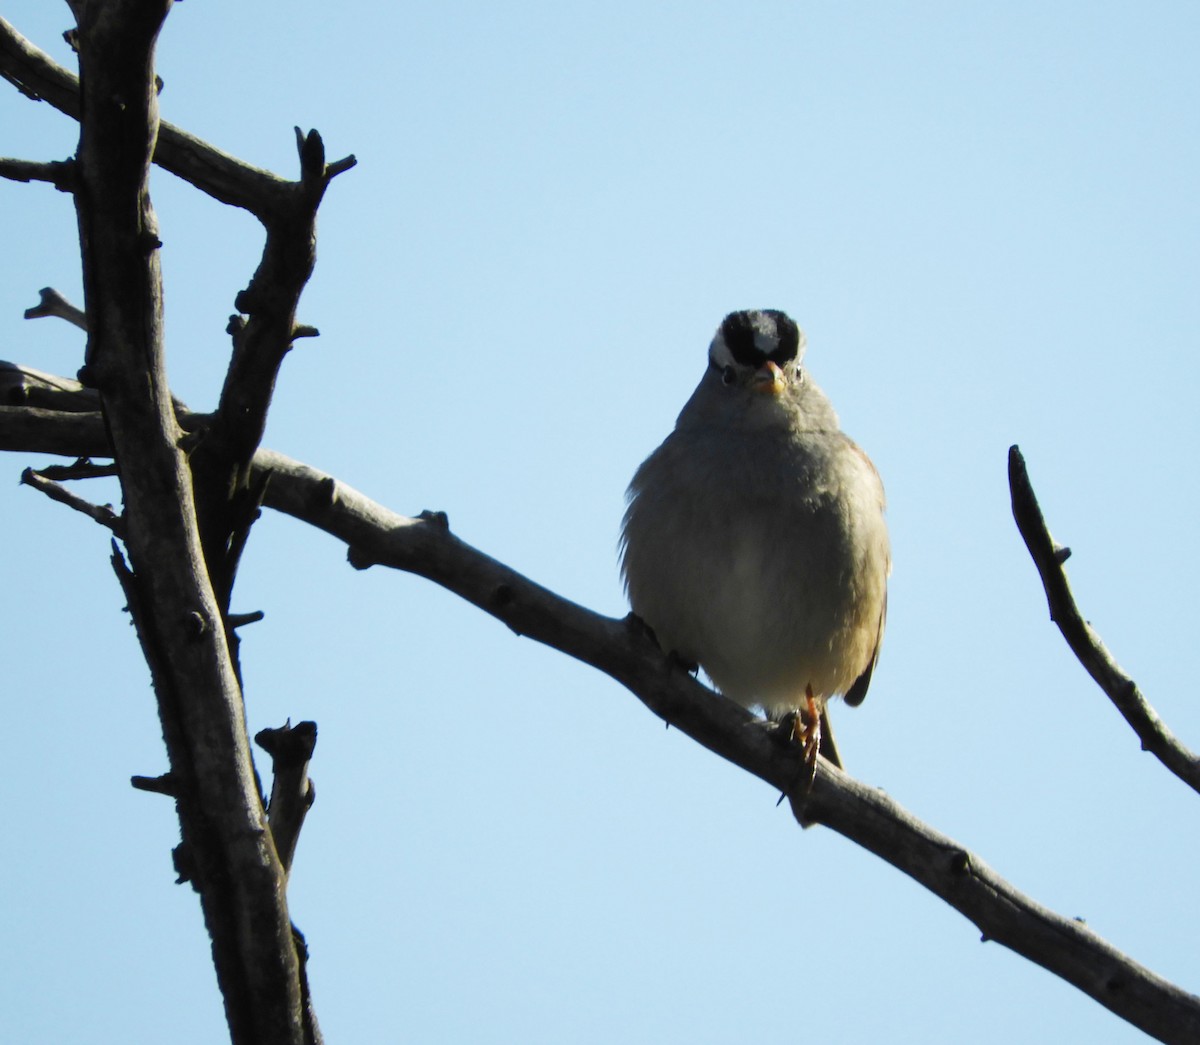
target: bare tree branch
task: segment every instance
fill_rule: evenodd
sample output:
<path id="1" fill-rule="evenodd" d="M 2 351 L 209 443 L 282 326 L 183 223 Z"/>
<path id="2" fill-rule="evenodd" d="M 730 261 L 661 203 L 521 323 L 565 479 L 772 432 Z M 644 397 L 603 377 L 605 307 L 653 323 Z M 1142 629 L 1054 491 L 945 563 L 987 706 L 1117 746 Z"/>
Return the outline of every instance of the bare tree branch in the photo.
<path id="1" fill-rule="evenodd" d="M 279 369 L 296 336 L 314 336 L 315 328 L 297 326 L 296 315 L 300 297 L 315 265 L 316 213 L 332 177 L 354 165 L 353 157 L 327 166 L 322 139 L 315 130 L 303 135 L 296 127 L 301 180 L 281 183 L 268 208 L 259 213 L 267 233 L 261 261 L 248 287 L 234 299 L 239 314 L 232 317 L 228 328 L 234 349 L 215 415 L 190 462 L 197 487 L 200 531 L 207 562 L 221 609 L 227 612 L 241 553 L 261 505 L 260 492 L 250 486 L 250 461 L 263 436 Z"/>
<path id="2" fill-rule="evenodd" d="M 215 416 L 195 445 L 191 462 L 202 545 L 221 611 L 227 612 L 240 556 L 259 507 L 256 493 L 248 487 L 249 462 L 262 437 L 278 371 L 295 338 L 316 336 L 316 328 L 296 323 L 296 308 L 315 261 L 315 223 L 317 210 L 331 179 L 356 165 L 353 155 L 327 164 L 320 134 L 295 129 L 301 176 L 296 183 L 255 168 L 166 123 L 159 124 L 152 160 L 220 201 L 246 209 L 260 219 L 267 233 L 262 258 L 249 284 L 234 300 L 239 313 L 230 320 L 233 354 Z M 43 97 L 67 114 L 79 119 L 79 81 L 0 19 L 0 70 L 31 97 Z M 20 171 L 28 174 L 37 165 L 25 165 Z M 80 39 L 76 33 L 72 43 L 80 52 Z M 234 649 L 236 665 L 236 637 L 228 635 Z"/>
<path id="3" fill-rule="evenodd" d="M 10 180 L 28 183 L 35 181 L 47 182 L 54 185 L 59 191 L 69 192 L 74 190 L 74 165 L 72 161 L 33 162 L 0 156 L 0 176 Z"/>
<path id="4" fill-rule="evenodd" d="M 31 468 L 26 468 L 22 474 L 21 482 L 38 490 L 52 499 L 86 515 L 112 531 L 118 537 L 124 537 L 124 527 L 120 516 L 115 513 L 110 506 L 96 505 L 77 495 Z"/>
<path id="5" fill-rule="evenodd" d="M 964 847 L 917 820 L 888 796 L 851 778 L 822 759 L 810 793 L 804 794 L 805 767 L 797 746 L 780 742 L 769 729 L 739 706 L 714 694 L 664 657 L 642 628 L 596 614 L 556 595 L 452 536 L 444 515 L 432 512 L 415 519 L 396 515 L 331 477 L 265 449 L 255 456 L 255 467 L 270 470 L 266 504 L 327 531 L 347 544 L 352 566 L 381 564 L 419 574 L 451 590 L 503 622 L 516 633 L 536 639 L 596 667 L 627 687 L 653 712 L 706 747 L 786 793 L 800 822 L 819 822 L 863 846 L 919 882 L 977 924 L 985 940 L 997 941 L 1062 977 L 1123 1018 L 1163 1041 L 1193 1041 L 1200 1037 L 1200 999 L 1137 964 L 1078 921 L 1055 914 L 1015 889 Z"/>
<path id="6" fill-rule="evenodd" d="M 352 564 L 362 567 L 375 562 L 417 573 L 443 585 L 507 624 L 516 633 L 535 638 L 599 668 L 633 691 L 651 710 L 713 751 L 790 795 L 798 815 L 828 825 L 904 871 L 970 918 L 985 934 L 1057 973 L 1124 1018 L 1164 1040 L 1188 1040 L 1200 1033 L 1200 1000 L 1137 965 L 1078 922 L 1055 915 L 1012 888 L 965 848 L 914 819 L 890 798 L 854 780 L 823 762 L 807 800 L 796 783 L 804 778 L 803 762 L 795 747 L 777 742 L 766 728 L 737 705 L 719 697 L 676 668 L 638 628 L 593 613 L 559 597 L 456 539 L 438 514 L 414 520 L 393 514 L 332 478 L 264 450 L 256 458 L 256 466 L 271 470 L 267 504 L 328 531 L 349 544 Z"/>
<path id="7" fill-rule="evenodd" d="M 85 388 L 76 380 L 46 373 L 33 368 L 0 361 L 0 403 L 41 408 L 53 411 L 90 412 L 99 410 L 99 397 L 95 390 Z"/>
<path id="8" fill-rule="evenodd" d="M 111 457 L 112 451 L 100 413 L 67 411 L 5 405 L 0 408 L 0 448 L 73 457 L 79 454 L 86 456 Z"/>
<path id="9" fill-rule="evenodd" d="M 598 668 L 631 690 L 650 710 L 709 749 L 788 795 L 798 819 L 825 824 L 901 870 L 969 918 L 987 939 L 1000 943 L 1070 982 L 1122 1018 L 1162 1041 L 1186 1042 L 1200 1039 L 1200 999 L 1134 962 L 1081 923 L 1053 913 L 1012 887 L 972 852 L 914 818 L 891 798 L 820 761 L 810 794 L 803 793 L 804 766 L 796 746 L 780 742 L 764 724 L 737 705 L 713 693 L 670 662 L 637 625 L 605 617 L 558 596 L 452 536 L 445 515 L 435 512 L 412 518 L 396 514 L 330 476 L 268 449 L 259 449 L 254 458 L 254 472 L 267 476 L 265 505 L 328 532 L 348 546 L 350 562 L 360 569 L 377 563 L 419 574 L 460 595 L 514 630 Z M 0 450 L 63 452 L 64 437 L 54 431 L 61 423 L 86 441 L 67 453 L 103 454 L 93 448 L 104 436 L 98 416 L 82 431 L 77 424 L 89 416 L 0 407 Z"/>
<path id="10" fill-rule="evenodd" d="M 1098 635 L 1078 610 L 1063 566 L 1071 551 L 1056 544 L 1051 536 L 1030 482 L 1024 459 L 1018 447 L 1013 445 L 1009 452 L 1009 481 L 1014 518 L 1043 583 L 1051 616 L 1073 653 L 1127 721 L 1141 741 L 1142 748 L 1154 754 L 1165 767 L 1196 791 L 1200 791 L 1200 759 L 1176 738 L 1143 695 L 1133 679 L 1123 671 Z"/>
<path id="11" fill-rule="evenodd" d="M 308 776 L 308 766 L 313 754 L 317 738 L 316 722 L 304 721 L 293 727 L 289 723 L 282 727 L 262 729 L 255 736 L 255 741 L 271 756 L 273 767 L 273 784 L 268 812 L 271 829 L 285 872 L 290 872 L 300 831 L 308 811 L 315 800 L 315 788 Z"/>
<path id="12" fill-rule="evenodd" d="M 355 568 L 384 565 L 422 575 L 483 609 L 513 629 L 592 665 L 620 682 L 666 722 L 786 794 L 800 823 L 822 823 L 891 863 L 971 919 L 983 933 L 1064 978 L 1124 1019 L 1166 1042 L 1200 1040 L 1200 1000 L 1132 961 L 1082 924 L 1050 912 L 1019 892 L 959 844 L 918 821 L 888 797 L 820 760 L 811 783 L 801 753 L 741 707 L 702 686 L 662 655 L 635 619 L 609 619 L 569 602 L 455 538 L 441 512 L 401 517 L 325 474 L 259 447 L 279 368 L 294 339 L 317 334 L 295 320 L 299 296 L 312 270 L 315 214 L 331 178 L 354 165 L 353 156 L 327 164 L 320 135 L 296 131 L 301 175 L 295 183 L 244 163 L 158 120 L 152 49 L 171 0 L 74 0 L 81 79 L 57 65 L 0 19 L 0 74 L 32 98 L 42 98 L 82 122 L 78 158 L 63 164 L 0 159 L 0 177 L 47 181 L 75 193 L 80 222 L 87 315 L 47 299 L 26 315 L 59 315 L 90 330 L 84 378 L 97 392 L 52 377 L 0 372 L 1 448 L 115 458 L 127 507 L 121 520 L 31 470 L 25 481 L 123 534 L 130 562 L 114 544 L 113 562 L 151 668 L 171 761 L 171 771 L 157 778 L 134 777 L 134 786 L 174 796 L 185 838 L 176 862 L 201 895 L 234 1042 L 319 1042 L 304 971 L 307 947 L 289 919 L 283 886 L 311 792 L 306 770 L 316 732 L 302 722 L 290 736 L 301 748 L 289 759 L 273 730 L 262 741 L 276 760 L 270 818 L 263 809 L 246 736 L 230 597 L 237 561 L 260 503 L 294 516 L 346 542 Z M 251 211 L 267 229 L 263 257 L 229 324 L 235 348 L 218 408 L 213 415 L 193 415 L 171 399 L 164 372 L 157 226 L 146 185 L 151 160 L 221 201 Z M 1015 447 L 1009 464 L 1015 515 L 1042 575 L 1054 616 L 1072 648 L 1161 760 L 1198 789 L 1196 759 L 1173 738 L 1075 609 L 1061 566 L 1066 556 L 1050 539 Z"/>
<path id="13" fill-rule="evenodd" d="M 113 561 L 150 666 L 178 795 L 188 874 L 199 890 L 233 1042 L 301 1045 L 307 1040 L 299 961 L 286 905 L 282 868 L 271 839 L 250 754 L 240 690 L 221 614 L 205 569 L 197 524 L 191 476 L 166 378 L 157 225 L 146 181 L 159 127 L 152 52 L 171 0 L 74 0 L 82 86 L 77 205 L 89 334 L 83 383 L 97 387 L 122 484 L 129 568 L 118 553 Z"/>
<path id="14" fill-rule="evenodd" d="M 86 332 L 88 328 L 85 312 L 73 305 L 61 294 L 50 287 L 41 289 L 39 304 L 24 311 L 24 319 L 30 319 L 48 317 L 52 316 L 64 319 Z"/>
<path id="15" fill-rule="evenodd" d="M 58 482 L 96 478 L 115 477 L 119 476 L 119 470 L 114 463 L 96 464 L 86 457 L 80 457 L 71 465 L 48 465 L 37 470 L 36 474 L 43 478 Z"/>
<path id="16" fill-rule="evenodd" d="M 292 183 L 234 157 L 165 121 L 160 126 L 153 161 L 218 201 L 247 210 L 264 221 L 290 193 Z M 79 79 L 22 36 L 9 22 L 0 17 L 0 74 L 31 99 L 44 100 L 63 113 L 78 120 L 80 111 Z M 328 173 L 331 178 L 354 164 L 353 156 L 330 164 Z"/>

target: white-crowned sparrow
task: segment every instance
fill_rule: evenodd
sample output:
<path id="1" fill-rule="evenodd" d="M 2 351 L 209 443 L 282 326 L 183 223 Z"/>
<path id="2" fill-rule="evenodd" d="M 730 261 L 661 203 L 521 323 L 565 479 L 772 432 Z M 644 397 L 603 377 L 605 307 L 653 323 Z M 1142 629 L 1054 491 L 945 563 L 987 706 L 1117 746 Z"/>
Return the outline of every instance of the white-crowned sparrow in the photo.
<path id="1" fill-rule="evenodd" d="M 864 699 L 879 652 L 884 627 L 890 556 L 882 482 L 867 455 L 841 431 L 832 405 L 801 365 L 806 340 L 794 321 L 778 310 L 736 311 L 725 318 L 709 348 L 707 370 L 666 440 L 639 468 L 630 485 L 622 536 L 622 570 L 633 611 L 652 629 L 661 647 L 689 664 L 699 664 L 724 695 L 748 707 L 759 706 L 774 720 L 795 711 L 814 758 L 826 702 L 839 693 L 853 706 Z M 827 724 L 820 751 L 840 764 Z"/>

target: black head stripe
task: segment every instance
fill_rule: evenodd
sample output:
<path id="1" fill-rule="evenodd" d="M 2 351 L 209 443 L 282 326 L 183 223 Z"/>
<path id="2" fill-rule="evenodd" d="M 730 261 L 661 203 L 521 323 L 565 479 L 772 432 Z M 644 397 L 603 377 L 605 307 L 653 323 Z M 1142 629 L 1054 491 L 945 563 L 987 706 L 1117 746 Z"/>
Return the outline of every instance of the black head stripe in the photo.
<path id="1" fill-rule="evenodd" d="M 755 333 L 750 313 L 743 311 L 730 313 L 721 324 L 721 336 L 735 361 L 742 365 L 756 367 L 763 362 L 764 356 L 755 343 Z"/>
<path id="2" fill-rule="evenodd" d="M 757 368 L 769 359 L 781 366 L 795 359 L 799 350 L 799 331 L 794 321 L 781 310 L 764 310 L 760 312 L 745 311 L 733 312 L 726 317 L 721 326 L 721 337 L 736 362 L 742 365 Z M 762 349 L 763 340 L 774 343 L 774 347 L 769 353 Z"/>
<path id="3" fill-rule="evenodd" d="M 766 310 L 764 314 L 774 319 L 778 347 L 771 352 L 769 358 L 778 365 L 782 366 L 796 358 L 799 348 L 799 331 L 795 322 L 785 313 L 779 310 Z"/>

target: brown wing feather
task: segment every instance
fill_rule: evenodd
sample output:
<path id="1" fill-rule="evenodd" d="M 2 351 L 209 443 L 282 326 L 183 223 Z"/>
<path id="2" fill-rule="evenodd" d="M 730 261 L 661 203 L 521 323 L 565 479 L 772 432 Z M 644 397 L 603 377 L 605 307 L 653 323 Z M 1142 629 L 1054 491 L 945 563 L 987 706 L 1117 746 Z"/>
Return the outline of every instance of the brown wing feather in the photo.
<path id="1" fill-rule="evenodd" d="M 884 600 L 879 622 L 873 654 L 866 668 L 849 689 L 844 696 L 845 703 L 853 707 L 859 706 L 864 700 L 872 678 L 874 668 L 878 660 L 887 613 L 887 597 L 885 592 Z"/>

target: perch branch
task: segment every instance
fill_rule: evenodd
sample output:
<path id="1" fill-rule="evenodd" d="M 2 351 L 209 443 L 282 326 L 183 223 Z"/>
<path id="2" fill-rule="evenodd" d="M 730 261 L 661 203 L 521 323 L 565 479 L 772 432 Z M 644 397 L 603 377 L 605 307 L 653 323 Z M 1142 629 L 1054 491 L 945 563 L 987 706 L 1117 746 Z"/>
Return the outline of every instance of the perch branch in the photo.
<path id="1" fill-rule="evenodd" d="M 1142 748 L 1154 754 L 1164 766 L 1196 791 L 1200 791 L 1200 759 L 1176 738 L 1143 695 L 1133 679 L 1123 671 L 1098 635 L 1080 613 L 1068 582 L 1064 566 L 1069 551 L 1057 545 L 1052 538 L 1031 484 L 1023 456 L 1016 445 L 1009 450 L 1009 481 L 1014 518 L 1040 576 L 1046 594 L 1051 618 L 1057 625 L 1072 652 L 1130 725 L 1141 741 Z"/>
<path id="2" fill-rule="evenodd" d="M 722 699 L 669 662 L 639 628 L 595 613 L 559 597 L 455 538 L 440 512 L 413 519 L 391 512 L 329 476 L 272 451 L 260 449 L 254 457 L 254 471 L 269 474 L 264 504 L 325 531 L 347 544 L 354 565 L 384 564 L 423 575 L 483 609 L 516 631 L 597 667 L 630 689 L 652 712 L 724 758 L 791 796 L 794 810 L 856 842 L 929 889 L 977 925 L 985 939 L 997 941 L 1066 980 L 1127 1021 L 1163 1041 L 1200 1040 L 1200 999 L 1134 962 L 1081 923 L 1052 913 L 1015 889 L 964 847 L 915 819 L 890 797 L 821 762 L 807 802 L 795 790 L 803 770 L 793 746 L 779 743 L 761 723 L 731 701 Z M 102 455 L 104 433 L 99 417 L 0 407 L 0 449 Z M 56 428 L 69 425 L 77 443 L 70 451 Z M 16 419 L 21 413 L 34 415 L 23 423 Z M 184 416 L 184 428 L 196 422 Z M 91 427 L 78 427 L 88 417 Z"/>
<path id="3" fill-rule="evenodd" d="M 640 628 L 596 614 L 552 593 L 455 538 L 440 513 L 415 520 L 394 514 L 332 478 L 265 449 L 255 457 L 255 466 L 271 471 L 265 504 L 327 531 L 348 545 L 353 566 L 381 564 L 419 574 L 449 589 L 505 623 L 509 628 L 591 664 L 626 686 L 653 712 L 711 750 L 788 794 L 799 820 L 824 823 L 912 877 L 974 922 L 984 935 L 1052 971 L 1145 1032 L 1168 1041 L 1195 1040 L 1200 1033 L 1200 1000 L 1131 960 L 1081 923 L 1056 915 L 1015 889 L 961 845 L 918 821 L 886 795 L 859 782 L 822 761 L 807 800 L 796 786 L 806 775 L 796 746 L 779 743 L 761 723 L 733 702 L 721 698 L 672 665 Z"/>

